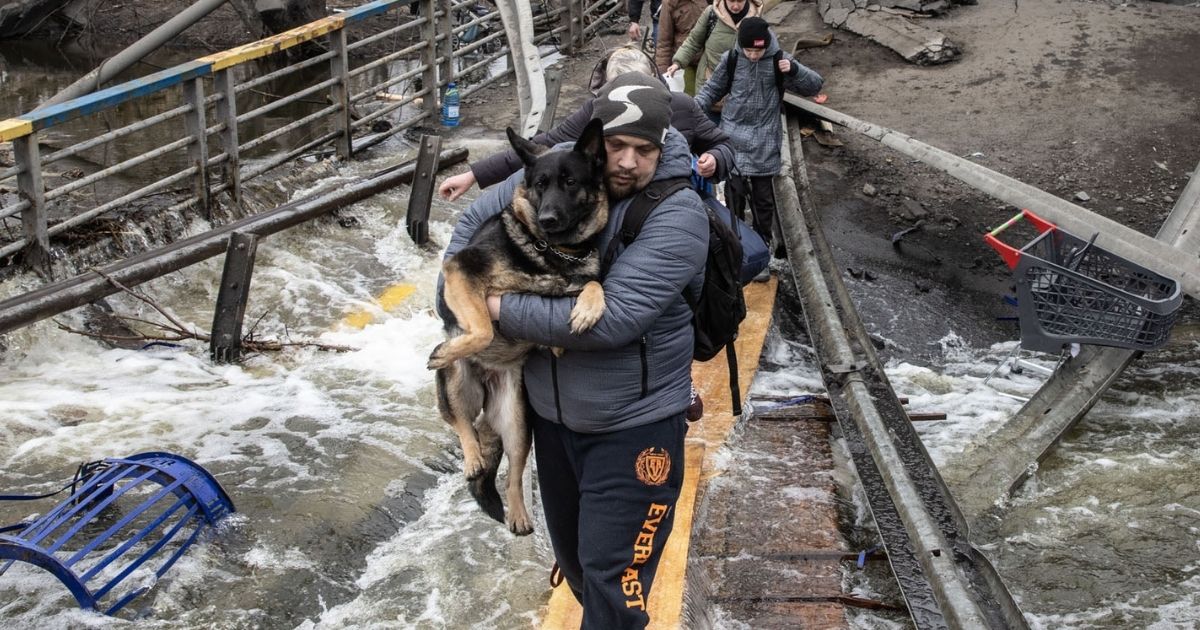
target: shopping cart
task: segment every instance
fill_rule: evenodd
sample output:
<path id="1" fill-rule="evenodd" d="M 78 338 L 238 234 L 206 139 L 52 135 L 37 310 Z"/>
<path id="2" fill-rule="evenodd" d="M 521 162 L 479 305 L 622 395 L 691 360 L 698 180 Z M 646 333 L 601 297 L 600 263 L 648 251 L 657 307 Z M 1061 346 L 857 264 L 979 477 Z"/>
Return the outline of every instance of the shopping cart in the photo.
<path id="1" fill-rule="evenodd" d="M 1057 353 L 1066 345 L 1074 343 L 1117 347 L 1135 350 L 1152 350 L 1166 343 L 1182 302 L 1182 292 L 1177 282 L 1133 263 L 1094 244 L 1098 234 L 1085 241 L 1060 229 L 1055 224 L 1025 210 L 983 237 L 1015 273 L 1022 348 L 1029 350 Z M 1000 241 L 997 236 L 1024 218 L 1039 232 L 1035 238 L 1019 250 Z"/>

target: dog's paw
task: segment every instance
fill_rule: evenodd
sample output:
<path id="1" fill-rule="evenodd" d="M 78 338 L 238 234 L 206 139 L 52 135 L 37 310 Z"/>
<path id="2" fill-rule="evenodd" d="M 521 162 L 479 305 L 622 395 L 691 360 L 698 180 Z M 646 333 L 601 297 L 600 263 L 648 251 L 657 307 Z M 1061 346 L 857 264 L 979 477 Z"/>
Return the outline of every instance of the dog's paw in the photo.
<path id="1" fill-rule="evenodd" d="M 593 281 L 587 283 L 579 296 L 575 305 L 570 314 L 570 326 L 572 334 L 579 334 L 590 329 L 597 323 L 604 313 L 605 309 L 604 294 L 602 287 L 598 282 Z"/>
<path id="2" fill-rule="evenodd" d="M 530 535 L 533 531 L 532 521 L 523 509 L 510 510 L 506 520 L 506 524 L 511 532 L 515 535 L 520 536 Z"/>
<path id="3" fill-rule="evenodd" d="M 555 357 L 562 357 L 565 351 L 565 349 L 561 347 L 549 347 L 550 351 L 552 352 Z"/>
<path id="4" fill-rule="evenodd" d="M 455 360 L 449 355 L 448 348 L 448 342 L 443 342 L 434 348 L 429 357 L 427 364 L 427 369 L 432 370 L 442 369 L 448 367 Z"/>
<path id="5" fill-rule="evenodd" d="M 591 329 L 599 320 L 603 313 L 603 308 L 597 311 L 582 309 L 577 305 L 571 312 L 570 321 L 570 329 L 573 334 L 579 334 Z"/>
<path id="6" fill-rule="evenodd" d="M 482 456 L 477 453 L 473 456 L 464 453 L 464 459 L 463 468 L 465 477 L 468 481 L 472 481 L 482 476 L 485 472 L 486 464 Z"/>

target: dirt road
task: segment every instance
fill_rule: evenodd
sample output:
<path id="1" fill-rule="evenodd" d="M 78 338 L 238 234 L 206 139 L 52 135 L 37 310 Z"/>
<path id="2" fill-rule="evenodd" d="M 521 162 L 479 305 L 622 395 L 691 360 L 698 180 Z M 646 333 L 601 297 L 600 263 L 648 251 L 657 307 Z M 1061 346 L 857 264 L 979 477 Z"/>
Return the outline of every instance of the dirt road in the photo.
<path id="1" fill-rule="evenodd" d="M 943 66 L 914 67 L 890 51 L 847 33 L 838 33 L 832 46 L 801 51 L 800 60 L 824 74 L 830 107 L 908 135 L 1038 187 L 1151 235 L 1158 229 L 1200 158 L 1200 8 L 1148 2 L 1117 3 L 1064 0 L 1049 2 L 991 2 L 955 8 L 944 17 L 922 22 L 947 34 L 964 48 L 960 60 Z M 975 345 L 1016 337 L 1013 325 L 995 318 L 1013 314 L 998 299 L 1012 281 L 996 255 L 984 245 L 979 235 L 1017 211 L 874 142 L 840 130 L 845 147 L 830 149 L 806 141 L 806 149 L 830 237 L 846 267 L 856 270 L 848 279 L 875 331 L 902 344 L 915 358 L 936 350 L 936 343 L 949 327 Z M 811 9 L 784 26 L 819 30 Z M 891 246 L 891 235 L 923 219 L 922 228 L 904 237 L 899 250 Z M 863 193 L 867 183 L 876 194 Z"/>

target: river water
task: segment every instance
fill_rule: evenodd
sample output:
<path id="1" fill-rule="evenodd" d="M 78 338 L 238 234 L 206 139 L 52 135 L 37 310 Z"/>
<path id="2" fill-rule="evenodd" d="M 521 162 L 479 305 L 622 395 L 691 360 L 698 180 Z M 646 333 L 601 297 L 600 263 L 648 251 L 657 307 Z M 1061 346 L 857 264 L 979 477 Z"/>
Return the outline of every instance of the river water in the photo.
<path id="1" fill-rule="evenodd" d="M 519 539 L 481 514 L 464 489 L 456 439 L 438 417 L 425 358 L 441 337 L 440 323 L 430 310 L 439 252 L 414 246 L 403 231 L 406 186 L 351 207 L 359 227 L 349 229 L 323 220 L 265 239 L 259 246 L 247 318 L 263 336 L 308 338 L 357 348 L 344 354 L 301 349 L 250 357 L 238 366 L 213 366 L 202 343 L 134 350 L 112 349 L 44 322 L 7 335 L 0 370 L 0 492 L 45 492 L 63 484 L 80 462 L 153 450 L 175 451 L 202 464 L 218 478 L 238 507 L 215 539 L 192 548 L 156 587 L 115 620 L 77 610 L 67 591 L 47 573 L 18 564 L 0 577 L 0 620 L 19 628 L 126 627 L 169 628 L 529 628 L 548 597 L 546 581 L 551 560 L 543 530 Z M 1014 499 L 987 549 L 1036 628 L 1195 628 L 1200 620 L 1200 438 L 1200 334 L 1184 329 L 1169 349 L 1146 355 L 1041 468 L 1030 486 Z M 888 374 L 914 410 L 948 412 L 950 420 L 918 425 L 935 462 L 944 463 L 1016 411 L 1020 403 L 998 392 L 1028 396 L 1038 385 L 1034 375 L 1006 375 L 986 386 L 983 379 L 1012 346 L 971 347 L 957 331 L 947 330 L 932 362 L 889 362 Z M 221 268 L 219 258 L 140 287 L 183 321 L 208 329 Z M 772 332 L 766 351 L 774 368 L 753 384 L 755 394 L 811 394 L 817 385 L 807 348 Z M 50 501 L 0 504 L 0 525 L 32 517 L 54 504 Z M 435 243 L 446 243 L 456 208 L 436 203 L 429 231 Z M 855 612 L 851 623 L 858 628 L 906 628 L 903 617 Z M 846 583 L 865 595 L 889 593 L 847 567 Z M 389 311 L 374 298 L 397 284 L 412 295 Z M 131 298 L 115 297 L 109 301 L 120 312 L 147 318 L 155 315 Z M 340 178 L 371 172 L 395 160 L 382 157 L 349 165 Z M 0 285 L 0 297 L 36 286 L 30 278 L 14 278 Z M 395 137 L 373 155 L 386 156 L 410 149 Z M 473 158 L 499 146 L 495 141 L 470 141 Z M 366 312 L 362 328 L 346 323 L 347 314 Z"/>

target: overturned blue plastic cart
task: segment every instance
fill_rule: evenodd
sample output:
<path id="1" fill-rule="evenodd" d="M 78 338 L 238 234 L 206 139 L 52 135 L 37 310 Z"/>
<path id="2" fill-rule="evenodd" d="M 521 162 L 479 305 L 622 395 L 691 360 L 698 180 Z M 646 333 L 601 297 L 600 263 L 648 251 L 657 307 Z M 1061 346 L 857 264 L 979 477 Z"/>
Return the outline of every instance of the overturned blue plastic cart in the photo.
<path id="1" fill-rule="evenodd" d="M 67 587 L 82 608 L 113 614 L 150 588 L 144 585 L 121 585 L 128 577 L 150 571 L 160 579 L 188 548 L 218 524 L 226 516 L 235 511 L 231 500 L 210 472 L 182 456 L 161 452 L 147 452 L 121 459 L 111 457 L 95 464 L 68 498 L 32 522 L 8 528 L 0 536 L 0 560 L 7 560 L 0 569 L 1 575 L 17 561 L 32 564 L 50 572 Z"/>

